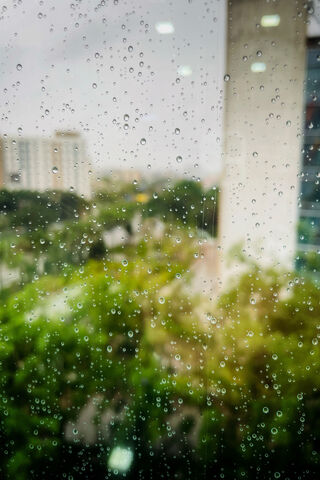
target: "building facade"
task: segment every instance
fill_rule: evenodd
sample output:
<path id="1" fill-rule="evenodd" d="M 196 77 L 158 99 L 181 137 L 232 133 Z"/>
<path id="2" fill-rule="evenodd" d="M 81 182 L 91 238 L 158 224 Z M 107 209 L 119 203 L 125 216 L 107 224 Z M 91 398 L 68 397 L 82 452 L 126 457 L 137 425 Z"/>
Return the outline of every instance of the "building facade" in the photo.
<path id="1" fill-rule="evenodd" d="M 298 214 L 299 178 L 301 151 L 303 139 L 303 120 L 307 13 L 304 0 L 290 1 L 276 0 L 269 2 L 262 0 L 239 0 L 228 3 L 227 50 L 225 83 L 224 172 L 221 187 L 219 226 L 219 245 L 221 254 L 220 277 L 223 284 L 243 269 L 242 256 L 262 266 L 283 266 L 290 269 L 293 265 L 296 249 Z"/>
<path id="2" fill-rule="evenodd" d="M 319 250 L 320 246 L 320 136 L 320 42 L 319 38 L 314 38 L 308 40 L 305 98 L 305 111 L 304 142 L 302 151 L 301 180 L 299 213 L 300 213 L 298 233 L 298 265 L 303 266 L 305 254 L 314 251 Z"/>
<path id="3" fill-rule="evenodd" d="M 87 155 L 85 141 L 79 134 L 70 132 L 57 132 L 52 139 L 46 138 L 2 137 L 0 141 L 0 187 L 8 189 L 22 189 L 42 191 L 59 189 L 72 191 L 85 197 L 90 197 L 91 192 L 90 183 L 90 167 Z"/>

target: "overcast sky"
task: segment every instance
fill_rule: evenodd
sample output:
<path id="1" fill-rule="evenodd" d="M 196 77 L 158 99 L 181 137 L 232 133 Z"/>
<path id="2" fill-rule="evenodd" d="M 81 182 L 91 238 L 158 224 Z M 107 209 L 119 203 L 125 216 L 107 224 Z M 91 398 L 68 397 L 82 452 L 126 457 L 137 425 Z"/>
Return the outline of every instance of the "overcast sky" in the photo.
<path id="1" fill-rule="evenodd" d="M 0 133 L 28 135 L 51 136 L 56 129 L 74 129 L 80 131 L 87 140 L 90 158 L 96 166 L 109 168 L 132 167 L 165 173 L 172 171 L 199 176 L 215 174 L 221 167 L 221 153 L 222 95 L 224 68 L 225 0 L 104 0 L 67 0 L 18 0 L 9 2 L 1 11 L 0 36 L 1 65 L 0 86 L 1 116 Z M 160 35 L 155 28 L 157 22 L 172 22 L 174 33 Z"/>

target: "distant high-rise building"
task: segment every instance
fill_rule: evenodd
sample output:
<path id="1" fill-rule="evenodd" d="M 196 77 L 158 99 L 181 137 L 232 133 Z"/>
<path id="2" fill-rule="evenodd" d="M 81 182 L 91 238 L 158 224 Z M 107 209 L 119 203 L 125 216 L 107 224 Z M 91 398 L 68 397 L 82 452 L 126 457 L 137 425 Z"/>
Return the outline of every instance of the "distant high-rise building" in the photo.
<path id="1" fill-rule="evenodd" d="M 318 251 L 320 244 L 320 42 L 319 38 L 313 38 L 308 40 L 306 82 L 305 101 L 305 118 L 304 141 L 302 152 L 301 196 L 300 209 L 300 218 L 298 234 L 299 264 L 304 264 L 304 257 L 303 253 L 317 249 Z"/>
<path id="2" fill-rule="evenodd" d="M 240 0 L 228 2 L 227 51 L 225 85 L 224 158 L 225 167 L 221 188 L 219 231 L 219 244 L 222 253 L 221 278 L 223 282 L 238 271 L 242 271 L 241 258 L 242 254 L 262 266 L 283 266 L 289 268 L 293 266 L 296 250 L 296 234 L 298 219 L 298 207 L 300 159 L 302 146 L 307 12 L 305 0 L 288 1 Z M 228 266 L 228 255 L 232 257 L 233 266 Z"/>
<path id="3" fill-rule="evenodd" d="M 76 132 L 57 132 L 53 138 L 30 137 L 1 137 L 0 142 L 0 187 L 10 189 L 22 189 L 43 191 L 56 189 L 73 191 L 79 195 L 89 197 L 91 193 L 90 182 L 90 168 L 84 139 Z"/>

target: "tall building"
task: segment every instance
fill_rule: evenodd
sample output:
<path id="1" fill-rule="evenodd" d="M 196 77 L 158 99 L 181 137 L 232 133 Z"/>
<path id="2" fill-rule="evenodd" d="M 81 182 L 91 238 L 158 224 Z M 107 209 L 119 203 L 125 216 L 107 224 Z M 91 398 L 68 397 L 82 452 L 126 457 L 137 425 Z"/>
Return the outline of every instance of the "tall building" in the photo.
<path id="1" fill-rule="evenodd" d="M 320 96 L 320 42 L 319 38 L 313 38 L 308 40 L 307 55 L 306 90 L 305 93 L 305 114 L 304 143 L 302 151 L 301 197 L 300 206 L 300 219 L 298 233 L 299 265 L 303 264 L 304 253 L 319 249 L 320 245 Z"/>
<path id="2" fill-rule="evenodd" d="M 299 171 L 303 134 L 303 113 L 304 99 L 306 22 L 307 16 L 306 2 L 302 0 L 289 1 L 283 0 L 240 0 L 228 2 L 227 47 L 225 86 L 224 167 L 221 189 L 219 236 L 221 252 L 220 276 L 223 284 L 243 268 L 239 257 L 243 255 L 263 266 L 275 266 L 279 264 L 289 268 L 293 265 L 296 249 L 296 232 L 298 220 Z M 232 264 L 228 265 L 228 256 Z"/>
<path id="3" fill-rule="evenodd" d="M 46 138 L 2 137 L 0 141 L 0 187 L 10 189 L 23 189 L 43 191 L 56 189 L 73 191 L 79 195 L 90 197 L 90 168 L 86 151 L 85 141 L 79 134 L 71 132 L 57 132 L 52 139 Z"/>

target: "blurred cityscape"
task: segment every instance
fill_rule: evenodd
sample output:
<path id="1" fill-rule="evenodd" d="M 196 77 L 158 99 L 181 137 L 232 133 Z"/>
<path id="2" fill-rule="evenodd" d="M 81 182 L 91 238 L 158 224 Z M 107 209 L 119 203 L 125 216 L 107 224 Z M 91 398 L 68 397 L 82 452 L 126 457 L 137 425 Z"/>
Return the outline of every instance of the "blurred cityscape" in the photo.
<path id="1" fill-rule="evenodd" d="M 173 140 L 168 138 L 170 126 L 154 143 L 155 153 L 145 154 L 148 162 L 143 168 L 139 153 L 149 141 L 132 127 L 128 114 L 111 122 L 123 133 L 123 144 L 117 144 L 117 133 L 108 140 L 120 157 L 136 158 L 136 164 L 99 162 L 87 143 L 89 127 L 60 128 L 50 134 L 26 135 L 21 127 L 17 134 L 3 133 L 0 139 L 0 412 L 1 478 L 23 480 L 47 478 L 72 480 L 97 478 L 162 479 L 318 479 L 320 474 L 320 304 L 319 299 L 320 235 L 320 2 L 244 0 L 225 3 L 224 17 L 213 16 L 221 4 L 216 0 L 200 4 L 213 23 L 225 21 L 219 39 L 226 30 L 225 65 L 220 81 L 223 86 L 221 149 L 211 153 L 221 155 L 222 168 L 203 168 L 210 155 L 210 126 L 206 132 L 205 146 L 191 169 L 179 151 L 198 142 L 191 131 L 210 121 L 184 105 L 174 105 L 190 123 L 178 149 L 176 139 L 181 134 L 180 127 L 173 128 Z M 160 38 L 180 37 L 175 24 L 167 19 L 153 25 Z M 172 90 L 193 72 L 191 65 L 181 63 Z M 181 16 L 187 6 L 163 4 Z M 149 34 L 149 25 L 141 19 L 138 27 Z M 127 146 L 129 129 L 137 150 Z M 146 116 L 136 107 L 135 123 Z M 110 18 L 119 4 L 109 5 Z M 129 55 L 134 49 L 123 39 Z M 144 66 L 140 52 L 140 80 Z M 94 58 L 103 62 L 101 50 Z M 201 21 L 195 36 L 201 37 Z M 117 96 L 105 102 L 117 104 Z M 94 14 L 105 6 L 101 1 Z M 199 104 L 205 103 L 201 91 Z M 71 11 L 80 8 L 77 1 Z"/>

